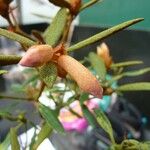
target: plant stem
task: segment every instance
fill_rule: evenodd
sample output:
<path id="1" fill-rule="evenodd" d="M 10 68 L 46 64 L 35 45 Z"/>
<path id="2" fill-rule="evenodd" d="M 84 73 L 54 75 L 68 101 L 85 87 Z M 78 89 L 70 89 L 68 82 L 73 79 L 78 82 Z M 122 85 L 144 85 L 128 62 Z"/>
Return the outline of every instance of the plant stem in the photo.
<path id="1" fill-rule="evenodd" d="M 0 100 L 3 99 L 9 99 L 18 100 L 22 100 L 33 101 L 33 99 L 29 98 L 22 97 L 8 96 L 4 95 L 0 95 Z"/>

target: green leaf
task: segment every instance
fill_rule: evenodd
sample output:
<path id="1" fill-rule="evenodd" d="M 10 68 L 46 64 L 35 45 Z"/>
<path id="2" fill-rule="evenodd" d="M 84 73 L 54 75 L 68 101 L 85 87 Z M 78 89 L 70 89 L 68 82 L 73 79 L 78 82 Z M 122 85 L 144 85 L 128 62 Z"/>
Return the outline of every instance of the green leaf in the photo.
<path id="1" fill-rule="evenodd" d="M 46 42 L 46 44 L 48 44 L 52 46 L 56 46 L 57 43 L 62 35 L 65 28 L 67 22 L 67 18 L 68 14 L 67 9 L 63 8 L 59 10 L 59 11 L 55 17 L 51 24 L 46 30 L 44 33 L 44 37 Z"/>
<path id="2" fill-rule="evenodd" d="M 131 83 L 122 85 L 118 87 L 117 87 L 116 91 L 149 91 L 150 89 L 150 82 L 139 82 L 137 83 Z"/>
<path id="3" fill-rule="evenodd" d="M 48 124 L 55 130 L 61 133 L 64 133 L 64 129 L 62 125 L 58 119 L 57 113 L 58 114 L 55 110 L 51 110 L 51 109 L 41 104 L 39 104 L 39 110 L 41 114 Z"/>
<path id="4" fill-rule="evenodd" d="M 89 94 L 87 93 L 82 93 L 79 99 L 80 105 L 84 116 L 92 127 L 95 128 L 96 126 L 96 120 L 94 116 L 84 104 L 84 102 L 88 100 L 89 96 Z"/>
<path id="5" fill-rule="evenodd" d="M 134 71 L 130 71 L 122 73 L 113 77 L 112 78 L 109 82 L 109 83 L 113 83 L 113 82 L 118 80 L 124 77 L 132 77 L 142 75 L 146 73 L 150 72 L 150 67 L 146 68 Z"/>
<path id="6" fill-rule="evenodd" d="M 115 144 L 115 141 L 113 135 L 113 130 L 110 122 L 104 113 L 99 109 L 95 109 L 94 111 L 96 116 L 97 121 L 102 128 L 103 128 L 106 133 L 108 133 L 109 136 L 111 140 L 112 144 Z"/>
<path id="7" fill-rule="evenodd" d="M 129 61 L 117 63 L 112 64 L 111 67 L 112 68 L 124 67 L 134 65 L 142 64 L 144 62 L 136 60 L 134 61 Z"/>
<path id="8" fill-rule="evenodd" d="M 57 77 L 57 68 L 56 64 L 55 64 L 51 62 L 48 63 L 40 67 L 39 68 L 39 73 L 40 77 L 46 85 L 50 88 L 52 87 Z"/>
<path id="9" fill-rule="evenodd" d="M 5 139 L 0 145 L 0 150 L 7 150 L 9 148 L 10 144 L 10 134 L 8 133 Z"/>
<path id="10" fill-rule="evenodd" d="M 31 40 L 31 39 L 25 37 L 20 35 L 13 32 L 11 32 L 7 30 L 0 28 L 0 35 L 1 35 L 10 39 L 18 42 L 24 46 L 30 47 L 31 46 L 36 44 L 36 42 Z"/>
<path id="11" fill-rule="evenodd" d="M 52 131 L 52 130 L 51 126 L 47 123 L 45 123 L 42 127 L 38 135 L 37 134 L 37 139 L 34 144 L 32 150 L 37 150 L 38 146 L 47 138 L 51 135 Z"/>
<path id="12" fill-rule="evenodd" d="M 89 55 L 89 59 L 91 64 L 93 68 L 94 69 L 101 80 L 104 81 L 106 77 L 106 68 L 104 62 L 99 56 L 92 52 L 90 52 Z"/>
<path id="13" fill-rule="evenodd" d="M 15 128 L 11 128 L 10 131 L 11 147 L 11 149 L 14 150 L 20 150 L 20 146 L 18 141 L 16 129 Z"/>
<path id="14" fill-rule="evenodd" d="M 123 30 L 123 29 L 128 27 L 134 24 L 143 20 L 143 18 L 137 18 L 139 19 L 135 19 L 122 23 L 111 28 L 97 34 L 91 37 L 76 44 L 72 46 L 67 49 L 69 51 L 73 51 L 84 47 L 91 44 L 101 40 L 121 30 Z"/>
<path id="15" fill-rule="evenodd" d="M 4 70 L 0 70 L 0 75 L 8 73 L 8 71 Z"/>
<path id="16" fill-rule="evenodd" d="M 82 111 L 84 116 L 92 127 L 95 128 L 97 123 L 95 117 L 94 116 L 84 104 L 80 104 L 81 106 Z"/>
<path id="17" fill-rule="evenodd" d="M 79 99 L 81 105 L 85 103 L 84 102 L 88 100 L 89 98 L 89 94 L 87 93 L 82 93 Z"/>
<path id="18" fill-rule="evenodd" d="M 99 2 L 99 3 L 103 1 L 104 0 L 91 0 L 81 6 L 80 11 L 81 11 L 93 5 L 94 5 L 94 4 Z"/>
<path id="19" fill-rule="evenodd" d="M 19 63 L 19 61 L 20 61 L 22 57 L 14 55 L 0 55 L 0 66 L 1 66 L 11 65 Z"/>

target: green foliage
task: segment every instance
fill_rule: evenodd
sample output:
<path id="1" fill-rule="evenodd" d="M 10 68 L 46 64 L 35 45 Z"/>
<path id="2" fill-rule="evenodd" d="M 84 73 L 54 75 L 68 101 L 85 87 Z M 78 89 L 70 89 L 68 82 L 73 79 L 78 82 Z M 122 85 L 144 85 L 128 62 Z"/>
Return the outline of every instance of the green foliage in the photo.
<path id="1" fill-rule="evenodd" d="M 4 36 L 10 39 L 18 42 L 23 45 L 27 47 L 29 47 L 36 44 L 36 42 L 31 40 L 31 39 L 25 37 L 16 33 L 10 31 L 0 28 L 0 35 Z"/>
<path id="2" fill-rule="evenodd" d="M 84 116 L 92 127 L 95 128 L 97 123 L 96 124 L 96 120 L 92 113 L 90 112 L 86 105 L 84 105 L 84 102 L 88 100 L 89 95 L 87 93 L 83 93 L 80 97 L 79 102 L 80 100 L 80 105 Z"/>
<path id="3" fill-rule="evenodd" d="M 10 134 L 11 148 L 13 150 L 20 150 L 20 147 L 17 136 L 16 128 L 11 128 L 10 130 Z"/>
<path id="4" fill-rule="evenodd" d="M 99 109 L 96 109 L 94 110 L 97 121 L 102 128 L 103 128 L 106 133 L 108 133 L 109 136 L 112 143 L 113 144 L 115 144 L 115 140 L 113 134 L 113 130 L 110 122 L 104 113 Z"/>
<path id="5" fill-rule="evenodd" d="M 116 91 L 144 91 L 142 90 L 147 91 L 148 90 L 149 92 L 150 88 L 150 83 L 148 82 L 139 82 L 137 83 L 131 83 L 122 85 L 117 88 Z"/>
<path id="6" fill-rule="evenodd" d="M 41 114 L 46 121 L 49 125 L 50 126 L 55 130 L 59 132 L 60 133 L 64 133 L 64 130 L 59 120 L 58 119 L 58 114 L 55 110 L 51 110 L 51 109 L 41 104 L 39 104 L 39 110 Z"/>
<path id="7" fill-rule="evenodd" d="M 113 27 L 97 34 L 91 37 L 76 44 L 68 48 L 69 53 L 71 51 L 73 51 L 79 49 L 94 43 L 103 39 L 121 30 L 123 30 L 123 29 L 128 27 L 134 24 L 143 20 L 143 18 L 139 18 L 137 19 L 131 20 L 120 24 Z"/>
<path id="8" fill-rule="evenodd" d="M 144 62 L 140 61 L 127 61 L 125 62 L 115 63 L 111 65 L 111 68 L 124 67 L 133 65 L 142 64 Z"/>
<path id="9" fill-rule="evenodd" d="M 0 75 L 8 73 L 8 71 L 4 70 L 0 70 Z"/>
<path id="10" fill-rule="evenodd" d="M 52 132 L 52 130 L 51 126 L 47 123 L 43 124 L 43 125 L 38 135 L 37 134 L 37 139 L 33 145 L 31 149 L 34 150 L 36 150 L 38 147 L 45 139 L 46 138 L 50 136 Z"/>
<path id="11" fill-rule="evenodd" d="M 21 57 L 20 56 L 12 55 L 0 55 L 0 66 L 3 66 L 16 64 L 20 61 Z"/>
<path id="12" fill-rule="evenodd" d="M 67 9 L 63 8 L 62 9 L 61 8 L 55 17 L 53 21 L 49 26 L 44 33 L 45 42 L 50 45 L 52 46 L 56 46 L 56 45 L 58 42 L 64 31 L 67 21 L 68 14 Z"/>
<path id="13" fill-rule="evenodd" d="M 60 109 L 66 107 L 68 108 L 71 103 L 76 100 L 79 100 L 82 111 L 84 116 L 92 127 L 95 128 L 99 124 L 109 136 L 112 143 L 111 149 L 116 150 L 139 150 L 139 148 L 142 150 L 146 150 L 150 149 L 149 142 L 145 142 L 141 143 L 137 141 L 133 140 L 125 140 L 120 144 L 116 144 L 113 135 L 113 130 L 111 125 L 106 115 L 99 109 L 95 109 L 92 113 L 85 104 L 85 103 L 90 97 L 88 93 L 82 93 L 79 89 L 76 82 L 67 76 L 65 80 L 56 77 L 60 76 L 61 70 L 64 74 L 65 79 L 65 74 L 63 68 L 58 67 L 58 60 L 61 55 L 67 55 L 67 51 L 71 52 L 94 43 L 103 39 L 119 31 L 143 20 L 143 18 L 134 19 L 120 24 L 113 27 L 90 37 L 72 46 L 67 48 L 67 39 L 69 34 L 70 26 L 77 12 L 79 12 L 98 2 L 101 2 L 101 0 L 91 0 L 84 4 L 79 8 L 76 6 L 79 1 L 57 0 L 50 0 L 48 1 L 60 7 L 61 7 L 51 23 L 47 28 L 43 34 L 37 31 L 33 31 L 36 40 L 31 40 L 34 39 L 22 31 L 14 18 L 9 18 L 10 15 L 7 14 L 8 18 L 9 27 L 12 31 L 0 28 L 0 35 L 20 43 L 23 49 L 27 50 L 30 46 L 42 44 L 47 44 L 52 46 L 55 50 L 53 56 L 50 61 L 37 68 L 33 69 L 27 69 L 22 73 L 26 75 L 25 81 L 20 84 L 15 84 L 18 86 L 13 86 L 14 89 L 17 89 L 17 92 L 25 92 L 27 97 L 23 97 L 4 95 L 0 95 L 0 99 L 22 100 L 31 101 L 34 105 L 37 112 L 41 114 L 41 129 L 38 134 L 35 132 L 32 138 L 31 145 L 29 146 L 32 150 L 36 150 L 45 138 L 49 137 L 54 130 L 60 133 L 64 133 L 64 129 L 59 119 L 59 113 Z M 112 69 L 111 79 L 107 79 L 107 75 L 109 70 L 105 66 L 103 60 L 94 53 L 90 52 L 88 58 L 88 65 L 90 61 L 90 65 L 89 68 L 92 69 L 100 81 L 104 89 L 104 94 L 109 95 L 114 92 L 134 91 L 145 90 L 150 90 L 150 83 L 145 82 L 137 83 L 132 83 L 118 86 L 117 88 L 112 88 L 112 84 L 120 79 L 124 77 L 128 77 L 141 75 L 150 71 L 150 68 L 148 67 L 144 69 L 133 71 L 123 72 L 123 69 L 126 67 L 143 63 L 142 61 L 130 61 L 112 64 L 110 69 Z M 11 128 L 6 138 L 0 145 L 0 149 L 5 150 L 11 145 L 12 150 L 19 150 L 20 148 L 19 143 L 17 137 L 17 132 L 18 126 Z M 13 116 L 9 111 L 12 109 L 5 109 L 0 111 L 0 118 L 5 119 L 19 123 L 19 127 L 24 125 L 26 126 L 28 122 L 35 128 L 36 125 L 25 118 L 24 113 L 20 110 L 17 116 Z M 0 55 L 0 66 L 3 66 L 16 64 L 20 61 L 21 57 L 17 55 Z M 51 99 L 55 104 L 56 108 L 53 110 L 50 108 L 39 103 L 38 99 L 44 91 L 47 95 L 47 98 Z M 72 96 L 64 102 L 65 95 L 67 91 L 72 92 Z M 61 42 L 65 47 L 57 50 L 57 47 Z M 65 88 L 60 88 L 58 83 L 65 83 Z M 71 109 L 68 110 L 79 117 L 82 117 Z M 0 74 L 8 73 L 6 70 L 0 70 Z M 44 86 L 47 85 L 47 88 Z M 69 12 L 68 7 L 70 10 Z"/>
<path id="14" fill-rule="evenodd" d="M 57 68 L 55 64 L 51 62 L 48 63 L 44 65 L 39 68 L 39 75 L 40 77 L 46 85 L 50 88 L 52 87 L 57 77 Z"/>
<path id="15" fill-rule="evenodd" d="M 5 139 L 0 145 L 0 150 L 7 150 L 9 148 L 10 144 L 10 133 L 8 133 Z"/>
<path id="16" fill-rule="evenodd" d="M 90 52 L 89 55 L 89 60 L 93 68 L 96 72 L 96 73 L 102 81 L 104 81 L 106 77 L 106 68 L 104 62 L 99 56 L 92 52 Z"/>

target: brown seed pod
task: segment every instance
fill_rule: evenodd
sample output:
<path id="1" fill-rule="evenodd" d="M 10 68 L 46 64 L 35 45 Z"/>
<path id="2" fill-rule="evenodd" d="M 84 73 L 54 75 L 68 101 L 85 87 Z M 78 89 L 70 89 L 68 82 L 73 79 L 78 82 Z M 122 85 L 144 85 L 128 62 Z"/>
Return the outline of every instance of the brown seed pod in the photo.
<path id="1" fill-rule="evenodd" d="M 76 60 L 73 58 L 67 55 L 63 55 L 59 57 L 58 61 L 58 65 L 64 69 L 77 83 L 80 88 L 85 92 L 87 92 L 95 96 L 95 97 L 102 98 L 102 94 L 103 90 L 95 76 L 85 67 Z"/>
<path id="2" fill-rule="evenodd" d="M 81 5 L 81 0 L 72 0 L 70 1 L 71 5 L 70 11 L 75 15 L 79 12 Z"/>
<path id="3" fill-rule="evenodd" d="M 0 0 L 0 15 L 7 19 L 8 19 L 9 14 L 8 10 L 9 12 L 9 4 L 10 4 L 12 0 Z"/>
<path id="4" fill-rule="evenodd" d="M 49 45 L 37 45 L 30 47 L 26 53 L 20 61 L 19 64 L 23 66 L 32 67 L 38 67 L 47 62 L 51 60 L 53 56 L 54 52 L 53 48 Z"/>

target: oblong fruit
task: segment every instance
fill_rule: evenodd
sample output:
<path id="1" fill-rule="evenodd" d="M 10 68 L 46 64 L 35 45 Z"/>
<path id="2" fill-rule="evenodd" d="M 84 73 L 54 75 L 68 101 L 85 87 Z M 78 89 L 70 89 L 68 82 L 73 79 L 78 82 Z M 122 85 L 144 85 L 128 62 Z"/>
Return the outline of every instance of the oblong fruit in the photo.
<path id="1" fill-rule="evenodd" d="M 50 61 L 53 56 L 54 52 L 53 48 L 49 45 L 37 45 L 30 47 L 26 53 L 20 61 L 19 64 L 23 66 L 32 67 L 38 67 L 47 62 Z"/>
<path id="2" fill-rule="evenodd" d="M 103 90 L 102 87 L 101 87 L 99 82 L 96 78 L 89 70 L 76 60 L 73 58 L 67 55 L 63 55 L 59 57 L 58 61 L 58 65 L 64 69 L 77 83 L 80 88 L 85 92 L 87 92 L 91 94 L 96 97 L 101 98 L 102 98 L 102 94 Z"/>

